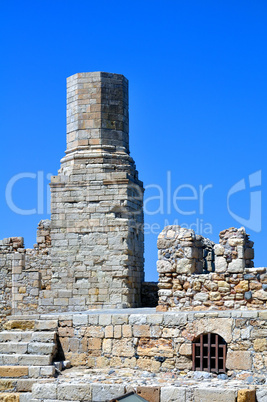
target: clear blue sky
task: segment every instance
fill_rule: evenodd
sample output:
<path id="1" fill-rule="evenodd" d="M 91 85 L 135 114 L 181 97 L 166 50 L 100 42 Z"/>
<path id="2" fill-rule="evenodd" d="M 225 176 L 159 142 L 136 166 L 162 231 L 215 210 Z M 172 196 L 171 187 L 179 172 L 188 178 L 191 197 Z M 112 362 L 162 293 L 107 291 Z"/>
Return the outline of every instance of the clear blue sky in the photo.
<path id="1" fill-rule="evenodd" d="M 243 226 L 238 216 L 247 221 L 247 230 L 255 244 L 255 266 L 267 266 L 266 246 L 267 224 L 266 204 L 267 56 L 266 52 L 267 34 L 267 2 L 262 0 L 253 1 L 169 1 L 145 0 L 103 1 L 77 0 L 29 1 L 7 1 L 1 3 L 0 26 L 1 72 L 0 123 L 1 136 L 0 159 L 0 238 L 12 236 L 24 236 L 27 248 L 35 243 L 37 222 L 47 217 L 47 174 L 57 174 L 65 149 L 65 129 L 66 77 L 78 72 L 103 71 L 124 74 L 130 81 L 130 142 L 131 152 L 146 188 L 146 280 L 157 280 L 156 265 L 157 254 L 156 243 L 157 235 L 166 223 L 194 224 L 198 232 L 217 242 L 219 231 L 232 226 Z M 26 172 L 34 176 L 17 181 L 13 188 L 13 203 L 23 209 L 39 209 L 39 213 L 27 216 L 14 213 L 6 203 L 4 192 L 12 176 Z M 44 201 L 37 206 L 37 181 L 34 177 L 39 170 L 39 187 L 44 174 Z M 261 171 L 251 181 L 253 188 L 249 190 L 249 175 Z M 229 194 L 229 190 L 242 179 L 242 183 Z M 209 185 L 201 200 L 201 188 Z M 260 218 L 260 194 L 262 198 L 262 217 Z M 171 178 L 171 186 L 167 187 L 167 177 Z M 227 195 L 231 212 L 227 209 Z M 162 190 L 163 200 L 158 198 Z M 192 199 L 180 199 L 187 196 Z"/>

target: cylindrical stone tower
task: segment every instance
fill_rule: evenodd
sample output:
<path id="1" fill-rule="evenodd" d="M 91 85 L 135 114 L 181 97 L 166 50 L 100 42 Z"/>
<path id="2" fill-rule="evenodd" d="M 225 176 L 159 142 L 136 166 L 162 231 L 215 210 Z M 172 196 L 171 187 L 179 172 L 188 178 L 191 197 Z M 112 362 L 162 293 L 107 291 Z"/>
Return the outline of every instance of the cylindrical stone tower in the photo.
<path id="1" fill-rule="evenodd" d="M 121 75 L 100 72 L 75 74 L 67 79 L 67 146 L 66 155 L 62 160 L 58 176 L 51 177 L 51 201 L 52 281 L 51 288 L 58 311 L 71 310 L 75 311 L 93 308 L 136 307 L 140 305 L 141 285 L 143 279 L 143 184 L 139 180 L 134 162 L 129 153 L 128 80 Z"/>

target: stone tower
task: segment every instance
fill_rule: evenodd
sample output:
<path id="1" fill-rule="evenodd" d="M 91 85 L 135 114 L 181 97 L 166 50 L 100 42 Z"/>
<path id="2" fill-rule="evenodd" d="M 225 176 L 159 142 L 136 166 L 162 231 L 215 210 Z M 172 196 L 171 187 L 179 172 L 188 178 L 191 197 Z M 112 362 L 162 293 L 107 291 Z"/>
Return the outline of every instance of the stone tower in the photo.
<path id="1" fill-rule="evenodd" d="M 72 310 L 84 310 L 90 308 L 115 308 L 136 307 L 140 305 L 141 285 L 144 278 L 143 265 L 143 184 L 138 179 L 138 173 L 129 151 L 128 80 L 122 75 L 99 72 L 75 74 L 67 79 L 67 148 L 65 157 L 61 161 L 61 166 L 58 175 L 51 178 L 51 247 L 52 271 L 51 290 L 59 311 Z"/>

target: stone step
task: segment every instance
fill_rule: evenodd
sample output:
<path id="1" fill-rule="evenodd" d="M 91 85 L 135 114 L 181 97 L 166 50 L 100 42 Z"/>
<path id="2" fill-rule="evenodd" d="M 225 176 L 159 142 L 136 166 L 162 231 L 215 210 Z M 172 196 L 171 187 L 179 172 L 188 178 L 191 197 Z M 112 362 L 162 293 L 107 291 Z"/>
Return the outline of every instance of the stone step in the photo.
<path id="1" fill-rule="evenodd" d="M 30 378 L 26 379 L 14 378 L 11 378 L 7 379 L 0 379 L 0 388 L 1 392 L 5 392 L 6 396 L 10 392 L 31 392 L 34 384 L 37 383 L 42 387 L 42 386 L 43 381 L 46 385 L 49 381 L 54 381 L 54 379 L 47 379 L 49 378 L 41 379 L 36 379 Z"/>
<path id="2" fill-rule="evenodd" d="M 47 366 L 51 365 L 52 361 L 52 355 L 48 355 L 20 354 L 0 354 L 0 366 L 13 366 L 17 365 L 22 366 Z"/>
<path id="3" fill-rule="evenodd" d="M 4 331 L 0 332 L 0 343 L 7 342 L 39 342 L 46 343 L 55 342 L 56 340 L 56 332 L 54 331 L 44 331 L 40 332 L 28 331 L 16 331 L 12 330 L 14 331 Z"/>
<path id="4" fill-rule="evenodd" d="M 33 331 L 25 331 L 21 332 L 15 331 L 3 331 L 1 332 L 0 333 L 0 340 L 1 344 L 3 342 L 29 342 L 32 338 Z"/>
<path id="5" fill-rule="evenodd" d="M 22 331 L 56 331 L 58 327 L 58 320 L 53 320 L 49 319 L 39 320 L 38 319 L 34 320 L 26 319 L 28 320 L 22 319 L 10 320 L 10 319 L 3 324 L 3 328 L 8 331 L 12 330 L 17 331 L 15 330 Z"/>
<path id="6" fill-rule="evenodd" d="M 17 366 L 0 366 L 0 378 L 4 379 L 5 378 L 39 378 L 54 377 L 55 375 L 55 367 L 54 365 L 48 366 L 21 366 L 15 365 Z"/>
<path id="7" fill-rule="evenodd" d="M 9 342 L 7 343 L 0 343 L 0 357 L 2 353 L 7 354 L 25 354 L 44 355 L 48 355 L 52 354 L 52 356 L 55 352 L 56 347 L 55 343 L 51 343 L 31 342 Z"/>

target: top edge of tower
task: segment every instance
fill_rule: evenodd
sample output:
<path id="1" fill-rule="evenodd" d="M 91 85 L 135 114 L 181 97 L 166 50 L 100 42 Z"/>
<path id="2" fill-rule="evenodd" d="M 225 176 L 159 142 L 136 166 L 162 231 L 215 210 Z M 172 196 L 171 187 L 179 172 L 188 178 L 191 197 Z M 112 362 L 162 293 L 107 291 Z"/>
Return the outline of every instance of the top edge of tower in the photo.
<path id="1" fill-rule="evenodd" d="M 75 73 L 75 74 L 68 77 L 67 78 L 67 83 L 81 79 L 91 79 L 100 80 L 103 78 L 123 80 L 127 82 L 128 82 L 127 78 L 124 75 L 115 73 L 105 72 L 99 71 L 95 71 L 97 72 L 89 72 Z"/>

